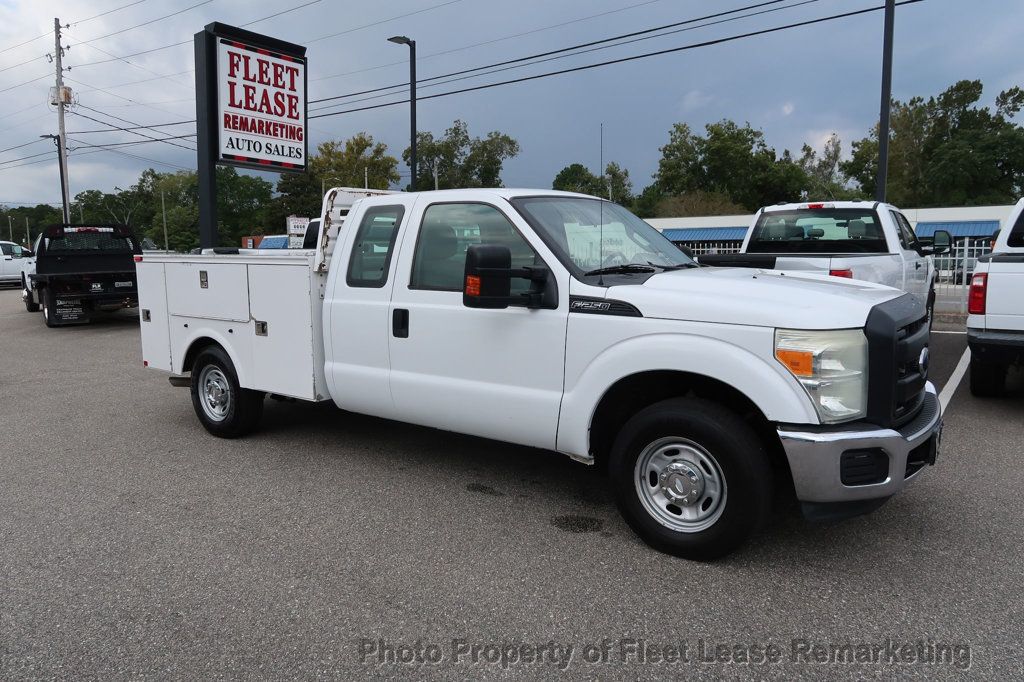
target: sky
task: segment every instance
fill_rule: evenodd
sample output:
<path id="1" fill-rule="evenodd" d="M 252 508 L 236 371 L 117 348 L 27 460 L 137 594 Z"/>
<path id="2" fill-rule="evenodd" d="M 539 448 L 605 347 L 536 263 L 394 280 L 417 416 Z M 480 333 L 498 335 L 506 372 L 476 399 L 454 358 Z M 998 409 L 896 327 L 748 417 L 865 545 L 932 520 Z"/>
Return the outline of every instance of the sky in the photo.
<path id="1" fill-rule="evenodd" d="M 307 46 L 310 101 L 407 82 L 408 48 L 385 40 L 399 33 L 417 40 L 419 80 L 758 4 L 758 0 L 395 0 L 386 3 L 343 0 L 83 0 L 0 0 L 0 151 L 0 205 L 59 203 L 59 179 L 53 143 L 37 136 L 57 132 L 57 112 L 46 103 L 55 72 L 46 55 L 54 51 L 53 19 L 72 25 L 64 33 L 66 84 L 74 88 L 78 104 L 68 116 L 70 194 L 93 188 L 108 191 L 133 184 L 144 168 L 168 171 L 196 167 L 192 139 L 116 146 L 118 153 L 83 146 L 144 140 L 128 132 L 83 133 L 108 127 L 82 117 L 88 116 L 123 126 L 158 124 L 195 119 L 192 35 L 214 20 Z M 628 168 L 637 192 L 650 182 L 672 124 L 683 121 L 696 129 L 725 118 L 752 124 L 780 154 L 784 148 L 797 153 L 805 141 L 818 148 L 832 132 L 838 133 L 848 154 L 850 141 L 864 137 L 878 118 L 883 14 L 871 13 L 603 67 L 418 102 L 418 129 L 439 134 L 460 118 L 476 137 L 497 129 L 518 139 L 522 152 L 504 167 L 505 186 L 547 188 L 560 168 L 576 161 L 598 171 L 603 123 L 603 158 Z M 928 0 L 896 8 L 893 97 L 934 96 L 959 79 L 982 79 L 988 105 L 1002 89 L 1024 84 L 1024 61 L 1018 57 L 1024 2 L 1001 0 Z M 684 31 L 452 82 L 420 84 L 420 96 L 694 44 L 880 5 L 882 0 L 786 0 L 686 26 Z M 309 145 L 366 131 L 399 158 L 409 139 L 408 104 L 310 120 Z M 406 99 L 404 89 L 373 100 L 357 94 L 330 108 L 310 103 L 311 115 Z M 194 134 L 194 123 L 139 131 L 153 137 Z"/>

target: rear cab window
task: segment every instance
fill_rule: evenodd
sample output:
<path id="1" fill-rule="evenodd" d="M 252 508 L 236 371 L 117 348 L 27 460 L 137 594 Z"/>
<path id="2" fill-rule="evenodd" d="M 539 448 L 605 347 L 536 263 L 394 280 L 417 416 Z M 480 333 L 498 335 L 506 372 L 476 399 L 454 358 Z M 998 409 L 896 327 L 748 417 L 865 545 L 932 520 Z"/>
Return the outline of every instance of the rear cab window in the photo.
<path id="1" fill-rule="evenodd" d="M 113 227 L 66 227 L 59 236 L 47 236 L 43 239 L 46 253 L 62 253 L 85 254 L 101 252 L 106 253 L 134 253 L 136 249 L 132 239 L 117 233 Z"/>
<path id="2" fill-rule="evenodd" d="M 1024 210 L 1018 217 L 1007 237 L 1007 247 L 1021 248 L 1024 247 Z"/>
<path id="3" fill-rule="evenodd" d="M 868 208 L 828 208 L 824 209 L 800 209 L 763 212 L 755 223 L 746 251 L 751 253 L 888 253 L 884 230 L 875 211 Z"/>
<path id="4" fill-rule="evenodd" d="M 372 206 L 365 212 L 361 221 L 352 247 L 346 281 L 349 287 L 382 288 L 386 283 L 397 235 L 406 209 L 402 205 Z"/>

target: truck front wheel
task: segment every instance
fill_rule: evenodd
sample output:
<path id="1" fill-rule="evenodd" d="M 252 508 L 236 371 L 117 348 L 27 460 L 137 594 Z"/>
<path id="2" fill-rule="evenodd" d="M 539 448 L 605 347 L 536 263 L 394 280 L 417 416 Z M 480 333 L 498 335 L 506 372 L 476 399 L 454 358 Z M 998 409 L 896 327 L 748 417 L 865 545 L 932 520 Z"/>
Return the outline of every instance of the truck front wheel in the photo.
<path id="1" fill-rule="evenodd" d="M 23 298 L 27 313 L 28 312 L 39 312 L 39 304 L 34 300 L 32 292 L 26 280 L 24 275 L 22 276 L 23 292 Z"/>
<path id="2" fill-rule="evenodd" d="M 627 422 L 613 445 L 610 462 L 612 482 L 618 507 L 629 525 L 649 545 L 664 552 L 692 560 L 711 560 L 729 553 L 741 544 L 768 517 L 771 507 L 773 476 L 764 447 L 748 424 L 736 414 L 716 403 L 698 398 L 677 398 L 661 402 L 642 410 Z"/>
<path id="3" fill-rule="evenodd" d="M 234 438 L 248 434 L 257 427 L 263 413 L 264 393 L 240 387 L 233 364 L 224 350 L 214 345 L 200 352 L 193 365 L 191 373 L 191 396 L 195 412 L 206 430 L 213 435 L 224 438 Z"/>
<path id="4" fill-rule="evenodd" d="M 977 397 L 998 397 L 1004 394 L 1008 365 L 986 361 L 972 355 L 970 363 L 970 392 Z"/>

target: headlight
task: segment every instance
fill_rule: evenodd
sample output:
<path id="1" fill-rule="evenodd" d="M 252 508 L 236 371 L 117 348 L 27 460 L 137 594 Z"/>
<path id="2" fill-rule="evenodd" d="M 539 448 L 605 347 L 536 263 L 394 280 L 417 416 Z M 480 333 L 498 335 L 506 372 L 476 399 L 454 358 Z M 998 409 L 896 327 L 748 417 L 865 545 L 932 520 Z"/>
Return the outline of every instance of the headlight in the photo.
<path id="1" fill-rule="evenodd" d="M 814 331 L 777 329 L 775 335 L 775 356 L 803 386 L 813 403 L 822 423 L 837 423 L 861 418 L 866 415 L 867 397 L 867 341 L 861 329 Z"/>

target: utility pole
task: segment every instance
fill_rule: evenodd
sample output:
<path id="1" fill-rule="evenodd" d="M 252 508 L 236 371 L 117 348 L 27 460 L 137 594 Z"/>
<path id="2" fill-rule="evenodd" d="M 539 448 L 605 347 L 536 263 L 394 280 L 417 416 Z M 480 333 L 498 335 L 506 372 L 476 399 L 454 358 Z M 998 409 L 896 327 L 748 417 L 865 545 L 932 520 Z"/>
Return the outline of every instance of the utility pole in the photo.
<path id="1" fill-rule="evenodd" d="M 368 189 L 368 167 L 364 165 L 364 189 Z"/>
<path id="2" fill-rule="evenodd" d="M 10 237 L 10 241 L 14 242 L 13 237 L 13 227 L 12 218 L 9 214 L 8 216 L 9 226 Z"/>
<path id="3" fill-rule="evenodd" d="M 25 220 L 26 232 L 27 235 L 30 235 L 29 225 L 29 221 L 28 216 L 25 216 Z M 31 245 L 31 240 L 29 242 Z"/>
<path id="4" fill-rule="evenodd" d="M 883 54 L 879 132 L 879 154 L 876 184 L 876 200 L 883 203 L 886 199 L 887 172 L 889 148 L 893 47 L 895 0 L 886 0 L 884 19 Z"/>
<path id="5" fill-rule="evenodd" d="M 61 27 L 59 18 L 54 18 L 55 40 L 55 51 L 53 57 L 56 69 L 56 102 L 58 117 L 59 136 L 57 140 L 63 209 L 63 219 L 66 224 L 70 222 L 69 182 L 68 180 L 65 117 L 65 107 L 68 102 L 63 82 L 62 58 L 64 49 L 61 45 Z"/>
<path id="6" fill-rule="evenodd" d="M 435 160 L 433 169 L 434 189 L 436 192 L 439 188 L 439 180 L 437 164 L 436 158 Z"/>
<path id="7" fill-rule="evenodd" d="M 163 190 L 161 190 L 161 202 L 163 218 L 163 227 L 165 246 L 165 251 L 169 251 L 168 240 L 167 226 L 166 215 L 165 198 L 165 194 Z"/>

